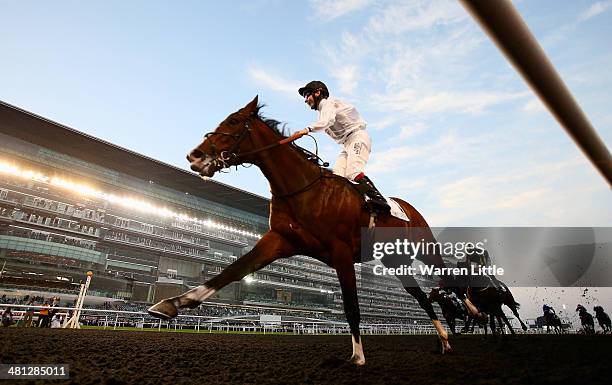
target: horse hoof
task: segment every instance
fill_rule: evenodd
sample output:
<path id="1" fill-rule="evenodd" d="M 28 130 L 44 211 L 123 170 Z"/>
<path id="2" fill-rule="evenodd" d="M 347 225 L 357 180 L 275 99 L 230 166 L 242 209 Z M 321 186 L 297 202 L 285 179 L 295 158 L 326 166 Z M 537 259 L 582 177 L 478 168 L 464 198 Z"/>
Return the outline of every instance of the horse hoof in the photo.
<path id="1" fill-rule="evenodd" d="M 353 364 L 357 366 L 361 366 L 365 365 L 365 358 L 357 356 L 358 355 L 354 355 L 349 359 L 349 363 Z"/>
<path id="2" fill-rule="evenodd" d="M 448 346 L 443 346 L 442 349 L 442 355 L 449 354 L 453 353 L 453 349 L 452 349 L 449 344 Z"/>
<path id="3" fill-rule="evenodd" d="M 164 320 L 168 320 L 173 318 L 178 315 L 178 311 L 176 307 L 171 300 L 165 299 L 152 306 L 147 310 L 149 314 L 157 318 Z"/>
<path id="4" fill-rule="evenodd" d="M 453 352 L 452 348 L 448 340 L 444 341 L 445 340 L 441 340 L 442 349 L 441 353 L 443 354 L 441 355 L 448 354 L 449 354 Z"/>

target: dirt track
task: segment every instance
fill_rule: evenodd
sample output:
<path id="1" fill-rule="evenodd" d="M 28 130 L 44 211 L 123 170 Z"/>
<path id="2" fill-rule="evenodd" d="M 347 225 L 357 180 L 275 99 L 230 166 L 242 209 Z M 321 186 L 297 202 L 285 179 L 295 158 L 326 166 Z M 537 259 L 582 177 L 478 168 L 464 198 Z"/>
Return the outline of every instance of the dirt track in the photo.
<path id="1" fill-rule="evenodd" d="M 283 336 L 203 334 L 78 330 L 0 328 L 0 363 L 70 364 L 70 380 L 55 380 L 51 383 L 82 384 L 227 384 L 400 384 L 506 384 L 527 383 L 534 384 L 606 383 L 604 375 L 609 373 L 611 336 L 556 336 L 550 335 L 484 340 L 478 336 L 461 336 L 452 340 L 456 354 L 440 356 L 435 336 L 364 336 L 364 345 L 367 362 L 366 367 L 356 368 L 343 362 L 351 353 L 350 336 Z M 42 380 L 17 381 L 0 380 L 0 385 L 11 383 L 50 383 Z"/>

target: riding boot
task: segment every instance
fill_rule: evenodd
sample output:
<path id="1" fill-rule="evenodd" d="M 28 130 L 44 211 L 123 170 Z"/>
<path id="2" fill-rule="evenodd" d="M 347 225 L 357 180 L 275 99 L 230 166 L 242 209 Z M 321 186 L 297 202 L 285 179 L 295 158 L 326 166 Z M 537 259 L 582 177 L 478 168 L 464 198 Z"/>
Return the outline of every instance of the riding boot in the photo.
<path id="1" fill-rule="evenodd" d="M 366 176 L 362 176 L 357 182 L 356 188 L 363 194 L 366 196 L 366 200 L 373 210 L 377 212 L 384 213 L 390 213 L 390 207 L 386 200 L 374 185 L 372 181 Z"/>

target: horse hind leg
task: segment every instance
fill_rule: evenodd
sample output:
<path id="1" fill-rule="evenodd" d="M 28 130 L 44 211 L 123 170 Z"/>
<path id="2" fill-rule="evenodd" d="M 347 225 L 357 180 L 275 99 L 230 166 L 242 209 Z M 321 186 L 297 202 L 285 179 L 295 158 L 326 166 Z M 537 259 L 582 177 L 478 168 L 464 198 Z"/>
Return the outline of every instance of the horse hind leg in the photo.
<path id="1" fill-rule="evenodd" d="M 500 310 L 500 315 L 502 319 L 509 329 L 510 333 L 513 335 L 515 335 L 516 334 L 511 325 L 504 312 Z M 501 322 L 500 323 L 501 325 Z"/>
<path id="2" fill-rule="evenodd" d="M 528 329 L 528 328 L 521 319 L 519 315 L 518 310 L 516 304 L 516 302 L 515 301 L 513 306 L 508 306 L 511 310 L 514 315 L 518 320 L 520 324 L 523 331 L 527 331 Z"/>

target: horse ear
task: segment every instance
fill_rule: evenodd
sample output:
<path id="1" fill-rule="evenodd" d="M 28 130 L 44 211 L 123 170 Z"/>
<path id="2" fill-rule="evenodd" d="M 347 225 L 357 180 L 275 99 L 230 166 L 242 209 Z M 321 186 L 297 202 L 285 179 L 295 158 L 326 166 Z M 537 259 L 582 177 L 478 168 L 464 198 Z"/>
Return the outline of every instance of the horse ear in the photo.
<path id="1" fill-rule="evenodd" d="M 256 95 L 254 99 L 246 105 L 244 109 L 250 114 L 252 114 L 256 112 L 258 104 L 258 95 Z"/>

